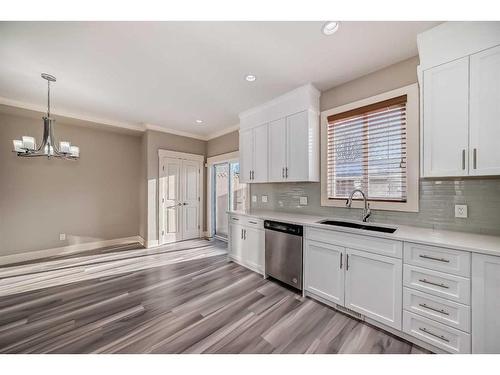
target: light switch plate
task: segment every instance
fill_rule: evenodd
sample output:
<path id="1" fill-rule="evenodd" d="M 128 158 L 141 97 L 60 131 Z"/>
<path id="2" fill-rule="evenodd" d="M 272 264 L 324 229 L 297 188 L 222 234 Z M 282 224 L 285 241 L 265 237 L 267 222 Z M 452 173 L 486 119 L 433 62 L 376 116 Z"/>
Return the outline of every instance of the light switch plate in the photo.
<path id="1" fill-rule="evenodd" d="M 252 195 L 252 202 L 255 203 L 257 202 L 257 195 Z"/>
<path id="2" fill-rule="evenodd" d="M 308 205 L 308 197 L 306 196 L 302 196 L 300 197 L 299 198 L 299 204 L 302 205 Z"/>
<path id="3" fill-rule="evenodd" d="M 262 195 L 261 198 L 262 203 L 267 203 L 268 201 L 268 196 L 266 195 Z"/>
<path id="4" fill-rule="evenodd" d="M 468 206 L 466 205 L 455 205 L 455 217 L 458 218 L 467 218 L 468 216 Z"/>

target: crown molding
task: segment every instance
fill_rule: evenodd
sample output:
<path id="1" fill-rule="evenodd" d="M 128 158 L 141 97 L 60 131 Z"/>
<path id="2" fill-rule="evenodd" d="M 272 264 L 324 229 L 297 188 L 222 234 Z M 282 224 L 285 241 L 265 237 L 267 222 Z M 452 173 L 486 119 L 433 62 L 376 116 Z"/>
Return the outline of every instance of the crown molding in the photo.
<path id="1" fill-rule="evenodd" d="M 144 131 L 143 125 L 130 123 L 116 121 L 78 114 L 68 112 L 60 111 L 50 111 L 56 116 L 67 117 L 73 119 L 95 123 L 97 123 L 109 126 L 122 128 L 130 130 L 139 131 Z M 0 97 L 0 104 L 23 109 L 44 113 L 46 112 L 46 107 L 41 106 L 18 101 L 10 99 L 4 97 Z"/>
<path id="2" fill-rule="evenodd" d="M 239 125 L 235 125 L 207 135 L 203 135 L 187 132 L 152 124 L 139 124 L 123 122 L 100 118 L 61 111 L 51 111 L 56 116 L 67 117 L 67 118 L 99 124 L 119 128 L 141 132 L 149 130 L 171 134 L 207 141 L 229 133 L 239 129 Z M 42 106 L 9 99 L 4 97 L 0 97 L 0 105 L 4 105 L 36 112 L 45 113 L 46 108 Z"/>

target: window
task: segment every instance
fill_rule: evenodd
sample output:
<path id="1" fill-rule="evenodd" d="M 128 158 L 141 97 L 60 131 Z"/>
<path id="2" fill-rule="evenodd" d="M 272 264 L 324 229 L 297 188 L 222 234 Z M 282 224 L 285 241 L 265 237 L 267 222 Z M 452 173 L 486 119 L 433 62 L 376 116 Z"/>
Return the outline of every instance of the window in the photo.
<path id="1" fill-rule="evenodd" d="M 322 205 L 335 206 L 344 206 L 346 200 L 354 189 L 360 189 L 365 193 L 373 208 L 408 211 L 418 211 L 418 91 L 414 85 L 324 112 L 322 126 Z M 359 200 L 360 196 L 353 197 Z"/>

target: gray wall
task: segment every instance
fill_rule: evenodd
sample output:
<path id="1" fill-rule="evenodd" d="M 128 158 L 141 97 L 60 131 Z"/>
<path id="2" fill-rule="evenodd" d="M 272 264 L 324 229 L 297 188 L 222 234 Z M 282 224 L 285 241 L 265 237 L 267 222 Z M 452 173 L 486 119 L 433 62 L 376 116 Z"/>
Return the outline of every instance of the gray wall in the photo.
<path id="1" fill-rule="evenodd" d="M 374 210 L 372 220 L 380 222 L 404 224 L 453 230 L 500 235 L 500 178 L 473 178 L 468 179 L 420 179 L 420 213 L 407 213 L 391 211 Z M 361 214 L 359 209 L 324 207 L 320 206 L 320 183 L 276 183 L 274 184 L 251 184 L 251 194 L 259 196 L 257 203 L 252 203 L 252 209 L 268 209 L 286 212 L 359 219 Z M 417 82 L 416 69 L 418 62 L 417 56 L 321 93 L 321 110 L 325 110 Z M 468 204 L 469 217 L 465 219 L 455 219 L 454 214 L 454 204 Z M 308 206 L 299 206 L 299 196 L 308 196 Z M 261 195 L 268 195 L 268 204 L 261 202 Z"/>
<path id="2" fill-rule="evenodd" d="M 82 157 L 77 161 L 41 158 L 19 158 L 12 151 L 12 139 L 19 139 L 26 134 L 41 139 L 42 133 L 41 114 L 29 114 L 25 111 L 16 112 L 2 107 L 0 111 L 0 256 L 10 254 L 62 246 L 78 243 L 139 235 L 139 196 L 141 137 L 137 134 L 127 134 L 105 130 L 98 130 L 94 126 L 74 125 L 59 119 L 55 126 L 55 134 L 58 140 L 68 140 L 80 147 Z M 59 241 L 59 233 L 66 233 L 67 241 Z"/>
<path id="3" fill-rule="evenodd" d="M 234 131 L 229 133 L 228 133 L 219 137 L 211 139 L 207 143 L 207 157 L 211 157 L 231 152 L 238 151 L 239 149 L 239 131 Z"/>

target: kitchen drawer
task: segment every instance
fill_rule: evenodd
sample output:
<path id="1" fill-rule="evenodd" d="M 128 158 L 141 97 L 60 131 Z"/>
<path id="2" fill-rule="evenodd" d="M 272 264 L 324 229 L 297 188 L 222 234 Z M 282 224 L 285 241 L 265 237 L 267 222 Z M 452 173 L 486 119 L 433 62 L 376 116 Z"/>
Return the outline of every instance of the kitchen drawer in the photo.
<path id="1" fill-rule="evenodd" d="M 465 304 L 470 306 L 470 279 L 454 275 L 453 275 L 405 264 L 403 270 L 403 282 L 405 286 L 419 290 L 440 297 Z"/>
<path id="2" fill-rule="evenodd" d="M 233 214 L 229 215 L 229 223 L 239 224 L 243 224 L 243 217 L 238 215 L 234 215 Z"/>
<path id="3" fill-rule="evenodd" d="M 403 243 L 398 241 L 365 235 L 361 235 L 326 229 L 322 229 L 307 227 L 306 230 L 306 238 L 308 239 L 349 248 L 370 252 L 401 259 L 402 255 Z"/>
<path id="4" fill-rule="evenodd" d="M 421 340 L 429 343 L 450 353 L 459 353 L 466 354 L 471 352 L 471 338 L 470 334 L 461 331 L 412 313 L 405 311 L 403 313 L 403 331 L 408 334 L 413 336 Z"/>
<path id="5" fill-rule="evenodd" d="M 469 252 L 461 251 L 438 247 L 424 245 L 408 242 L 404 242 L 404 263 L 453 274 L 466 277 L 470 277 L 470 271 L 471 257 Z"/>
<path id="6" fill-rule="evenodd" d="M 403 293 L 403 308 L 408 311 L 415 313 L 436 321 L 457 329 L 470 333 L 471 307 L 461 304 L 405 287 Z"/>
<path id="7" fill-rule="evenodd" d="M 264 229 L 263 222 L 263 220 L 261 219 L 245 216 L 241 216 L 241 220 L 243 225 L 245 225 L 259 229 Z"/>

